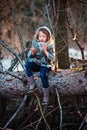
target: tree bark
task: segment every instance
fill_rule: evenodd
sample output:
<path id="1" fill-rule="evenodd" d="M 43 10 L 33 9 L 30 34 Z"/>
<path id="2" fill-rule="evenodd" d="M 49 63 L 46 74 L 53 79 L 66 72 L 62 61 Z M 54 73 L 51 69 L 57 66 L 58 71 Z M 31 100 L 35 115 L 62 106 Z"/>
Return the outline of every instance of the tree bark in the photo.
<path id="1" fill-rule="evenodd" d="M 87 72 L 85 71 L 81 71 L 67 70 L 63 70 L 60 72 L 50 72 L 49 74 L 49 78 L 50 92 L 54 94 L 55 94 L 55 87 L 57 87 L 58 91 L 61 96 L 78 95 L 82 95 L 87 93 Z M 27 81 L 23 79 L 23 72 L 14 72 L 14 73 L 12 72 L 8 74 L 8 72 L 4 72 L 0 71 L 0 93 L 4 95 L 13 96 L 23 96 L 27 94 L 29 94 L 28 88 L 29 90 L 29 85 L 26 85 L 28 84 L 23 81 Z M 40 77 L 38 78 L 35 76 L 34 75 L 35 81 L 37 88 L 38 91 L 42 89 L 42 85 L 41 82 Z"/>
<path id="2" fill-rule="evenodd" d="M 67 0 L 62 0 L 64 1 L 60 0 L 60 4 L 59 17 L 58 22 L 59 26 L 58 24 L 59 31 L 57 31 L 57 38 L 56 38 L 58 42 L 57 46 L 58 48 L 58 64 L 59 68 L 64 69 L 69 69 L 70 67 L 69 59 L 68 48 L 68 32 L 66 24 L 67 23 L 65 15 L 65 8 Z M 63 39 L 62 37 L 63 35 Z"/>

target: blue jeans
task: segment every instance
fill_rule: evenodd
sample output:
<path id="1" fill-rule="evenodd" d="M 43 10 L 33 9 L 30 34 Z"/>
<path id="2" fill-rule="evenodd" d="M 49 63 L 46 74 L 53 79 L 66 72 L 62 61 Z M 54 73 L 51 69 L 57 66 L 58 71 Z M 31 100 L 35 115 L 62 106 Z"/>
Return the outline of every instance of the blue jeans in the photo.
<path id="1" fill-rule="evenodd" d="M 33 62 L 29 62 L 28 59 L 25 64 L 26 74 L 28 77 L 33 76 L 33 72 L 40 72 L 41 81 L 42 81 L 43 88 L 48 88 L 49 87 L 48 78 L 48 74 L 51 69 L 43 66 L 41 66 Z"/>

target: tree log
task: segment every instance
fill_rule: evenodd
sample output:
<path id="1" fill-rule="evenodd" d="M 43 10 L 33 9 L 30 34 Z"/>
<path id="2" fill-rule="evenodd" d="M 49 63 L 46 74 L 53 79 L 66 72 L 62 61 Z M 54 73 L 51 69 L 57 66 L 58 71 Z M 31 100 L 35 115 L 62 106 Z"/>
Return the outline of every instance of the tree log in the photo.
<path id="1" fill-rule="evenodd" d="M 50 92 L 53 92 L 51 93 L 55 94 L 55 87 L 57 87 L 59 94 L 63 96 L 76 95 L 82 95 L 87 93 L 87 72 L 85 71 L 76 71 L 72 70 L 68 69 L 70 70 L 63 70 L 59 72 L 55 72 L 51 71 L 49 74 L 49 78 Z M 29 85 L 26 85 L 28 84 L 23 81 L 25 81 L 23 77 L 23 72 L 4 72 L 0 71 L 0 93 L 4 95 L 13 96 L 23 96 L 27 94 L 29 94 L 28 88 L 29 90 Z M 38 77 L 34 76 L 36 85 L 38 89 L 36 90 L 41 90 L 42 88 L 41 80 L 40 77 Z"/>

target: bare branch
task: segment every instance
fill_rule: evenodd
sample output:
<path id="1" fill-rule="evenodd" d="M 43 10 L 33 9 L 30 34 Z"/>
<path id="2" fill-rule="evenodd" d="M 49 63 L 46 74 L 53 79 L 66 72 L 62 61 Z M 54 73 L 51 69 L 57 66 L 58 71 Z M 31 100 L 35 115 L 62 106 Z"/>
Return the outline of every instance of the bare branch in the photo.
<path id="1" fill-rule="evenodd" d="M 22 52 L 24 51 L 24 47 L 23 43 L 22 34 L 21 34 L 19 25 L 17 21 L 15 12 L 11 4 L 10 0 L 6 0 L 8 6 L 13 17 L 14 24 L 16 27 L 18 33 L 19 39 L 21 44 Z"/>
<path id="2" fill-rule="evenodd" d="M 55 88 L 57 96 L 59 106 L 60 114 L 60 130 L 62 130 L 62 109 L 60 101 L 60 97 L 58 91 L 58 90 L 59 89 Z"/>
<path id="3" fill-rule="evenodd" d="M 6 130 L 6 129 L 8 126 L 15 118 L 24 106 L 27 99 L 28 95 L 25 95 L 22 102 L 17 110 L 10 119 L 5 125 L 2 129 L 2 130 Z"/>
<path id="4" fill-rule="evenodd" d="M 7 45 L 4 41 L 0 40 L 0 45 L 1 45 L 14 55 L 19 61 L 23 68 L 25 70 L 24 66 L 20 58 L 13 49 L 7 46 Z"/>

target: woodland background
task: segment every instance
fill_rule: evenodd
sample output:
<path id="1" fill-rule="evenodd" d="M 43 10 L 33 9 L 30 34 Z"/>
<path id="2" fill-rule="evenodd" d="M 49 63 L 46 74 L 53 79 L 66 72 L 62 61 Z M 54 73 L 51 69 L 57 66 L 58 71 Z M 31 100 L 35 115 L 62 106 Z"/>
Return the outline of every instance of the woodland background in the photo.
<path id="1" fill-rule="evenodd" d="M 0 99 L 0 126 L 2 130 L 9 129 L 21 130 L 21 129 L 25 130 L 29 130 L 33 129 L 38 130 L 43 130 L 47 129 L 52 130 L 87 130 L 87 120 L 86 122 L 87 114 L 86 116 L 87 110 L 87 103 L 86 88 L 85 92 L 81 89 L 81 85 L 77 86 L 75 79 L 80 76 L 79 84 L 80 82 L 80 85 L 83 79 L 86 87 L 87 83 L 87 79 L 84 80 L 82 76 L 84 76 L 79 72 L 85 72 L 85 76 L 87 75 L 86 68 L 84 65 L 87 66 L 87 61 L 86 63 L 87 57 L 87 0 L 57 0 L 59 1 L 53 0 L 16 0 L 18 1 L 12 0 L 0 0 L 0 88 L 1 86 L 0 94 L 1 92 Z M 23 65 L 32 40 L 35 32 L 38 27 L 43 25 L 48 26 L 51 30 L 55 38 L 55 50 L 56 56 L 54 64 L 54 72 L 51 76 L 52 82 L 53 75 L 55 78 L 55 82 L 59 79 L 60 89 L 51 92 L 51 105 L 44 108 L 39 104 L 38 98 L 36 93 L 32 96 L 31 94 L 25 95 L 21 95 L 20 90 L 16 91 L 16 95 L 10 92 L 14 90 L 15 79 L 13 82 L 12 78 L 15 74 L 10 72 L 13 72 L 17 66 L 21 59 Z M 64 76 L 63 80 L 67 82 L 67 86 L 68 86 L 66 75 L 67 71 L 73 75 L 73 72 L 75 72 L 74 78 L 72 78 L 73 82 L 70 87 L 73 88 L 75 83 L 76 90 L 71 89 L 69 90 L 62 87 L 62 77 Z M 3 69 L 2 61 L 7 61 L 7 59 L 12 60 L 11 65 L 9 68 L 5 65 Z M 16 72 L 16 77 L 20 78 L 25 72 Z M 12 86 L 11 90 L 8 89 L 9 83 L 12 79 L 11 87 Z M 19 86 L 15 85 L 21 89 L 21 83 L 17 82 Z M 39 100 L 43 96 L 39 91 Z M 55 76 L 57 72 L 59 77 Z M 1 89 L 4 85 L 3 90 Z M 19 55 L 20 59 L 17 57 Z M 6 73 L 11 75 L 6 75 Z M 3 84 L 2 79 L 4 82 Z M 60 70 L 57 69 L 60 68 Z"/>

